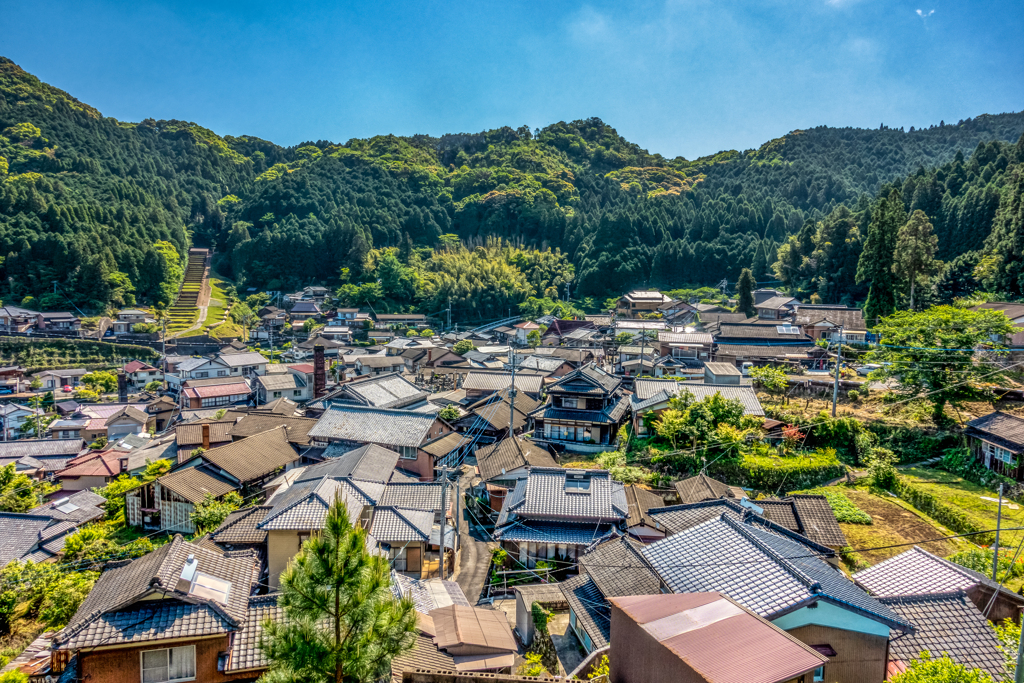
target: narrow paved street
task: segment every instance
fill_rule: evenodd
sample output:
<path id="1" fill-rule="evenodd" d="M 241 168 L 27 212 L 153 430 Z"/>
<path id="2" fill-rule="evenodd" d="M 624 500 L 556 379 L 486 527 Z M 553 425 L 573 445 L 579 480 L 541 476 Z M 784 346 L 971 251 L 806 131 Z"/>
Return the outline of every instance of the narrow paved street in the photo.
<path id="1" fill-rule="evenodd" d="M 482 598 L 489 564 L 491 549 L 497 547 L 485 530 L 481 529 L 471 513 L 466 509 L 464 495 L 459 495 L 456 513 L 459 518 L 461 552 L 454 579 L 462 589 L 471 604 L 475 604 Z M 463 464 L 458 486 L 462 494 L 473 485 L 475 475 L 474 466 Z"/>

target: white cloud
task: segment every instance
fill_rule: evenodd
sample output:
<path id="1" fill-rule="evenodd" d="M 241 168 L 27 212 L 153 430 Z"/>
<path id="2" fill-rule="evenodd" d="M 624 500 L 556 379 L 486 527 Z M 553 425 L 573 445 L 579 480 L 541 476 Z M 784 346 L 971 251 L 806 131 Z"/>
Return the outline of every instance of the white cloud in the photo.
<path id="1" fill-rule="evenodd" d="M 585 6 L 577 14 L 569 24 L 570 34 L 576 39 L 582 42 L 598 42 L 605 41 L 612 37 L 613 32 L 607 17 L 590 6 Z"/>
<path id="2" fill-rule="evenodd" d="M 917 15 L 923 19 L 927 18 L 934 14 L 935 10 L 933 9 L 927 12 L 926 12 L 921 9 L 916 10 Z"/>

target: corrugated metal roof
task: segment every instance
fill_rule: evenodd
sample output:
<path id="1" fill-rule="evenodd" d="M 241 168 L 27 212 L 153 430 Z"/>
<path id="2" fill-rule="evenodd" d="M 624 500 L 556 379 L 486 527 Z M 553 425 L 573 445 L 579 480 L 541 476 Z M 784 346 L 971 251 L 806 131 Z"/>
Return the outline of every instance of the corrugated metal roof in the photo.
<path id="1" fill-rule="evenodd" d="M 197 503 L 203 500 L 205 495 L 209 494 L 215 498 L 219 497 L 237 488 L 237 484 L 217 474 L 216 470 L 200 465 L 200 466 L 184 468 L 163 476 L 158 479 L 162 486 L 176 493 L 192 503 Z"/>
<path id="2" fill-rule="evenodd" d="M 433 622 L 436 630 L 434 641 L 437 647 L 443 649 L 459 646 L 470 646 L 492 650 L 505 650 L 516 653 L 518 647 L 505 615 L 502 611 L 453 604 L 449 606 L 432 610 L 429 615 Z"/>
<path id="3" fill-rule="evenodd" d="M 290 444 L 284 427 L 274 429 L 207 451 L 201 457 L 222 469 L 243 482 L 247 482 L 259 479 L 294 461 L 299 457 Z"/>

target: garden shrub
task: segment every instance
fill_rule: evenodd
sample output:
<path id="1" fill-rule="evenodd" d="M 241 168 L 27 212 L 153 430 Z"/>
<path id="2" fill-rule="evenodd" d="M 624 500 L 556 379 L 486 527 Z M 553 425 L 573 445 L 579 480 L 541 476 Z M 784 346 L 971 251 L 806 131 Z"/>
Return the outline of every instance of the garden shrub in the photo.
<path id="1" fill-rule="evenodd" d="M 1004 491 L 1009 495 L 1015 488 L 1018 482 L 983 466 L 973 455 L 967 447 L 948 448 L 943 454 L 940 466 L 943 470 L 959 476 L 972 483 L 992 489 L 997 490 L 1000 483 L 1004 484 Z"/>
<path id="2" fill-rule="evenodd" d="M 990 576 L 992 572 L 993 556 L 993 549 L 975 547 L 968 550 L 961 551 L 947 557 L 946 559 L 959 565 L 980 573 L 986 576 Z M 1014 561 L 1015 552 L 1011 547 L 1000 548 L 999 555 L 998 573 L 1001 580 L 1005 581 L 1009 579 L 1024 577 L 1024 558 L 1018 558 Z"/>
<path id="3" fill-rule="evenodd" d="M 891 491 L 900 498 L 946 527 L 959 534 L 976 534 L 971 538 L 972 542 L 983 544 L 991 543 L 994 539 L 994 533 L 977 534 L 984 529 L 967 517 L 961 510 L 941 502 L 934 495 L 915 485 L 903 477 L 896 475 Z"/>
<path id="4" fill-rule="evenodd" d="M 839 461 L 834 450 L 828 449 L 821 449 L 813 453 L 800 453 L 786 456 L 754 455 L 748 453 L 740 460 L 713 462 L 708 468 L 707 473 L 710 477 L 745 487 L 763 491 L 790 490 L 798 490 L 816 487 L 842 476 L 846 473 L 846 466 Z"/>

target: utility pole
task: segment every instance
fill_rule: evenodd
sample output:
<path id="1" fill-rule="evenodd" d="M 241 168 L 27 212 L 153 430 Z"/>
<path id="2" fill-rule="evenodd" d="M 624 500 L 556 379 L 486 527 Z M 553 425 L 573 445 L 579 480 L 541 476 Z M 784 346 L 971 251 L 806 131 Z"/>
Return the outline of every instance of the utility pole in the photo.
<path id="1" fill-rule="evenodd" d="M 834 419 L 836 416 L 836 406 L 838 398 L 839 381 L 841 366 L 842 342 L 844 335 L 844 328 L 841 324 L 839 327 L 839 340 L 837 346 L 837 356 L 834 383 L 833 402 L 831 415 Z"/>
<path id="2" fill-rule="evenodd" d="M 1004 486 L 1001 482 L 999 489 L 999 507 L 997 513 L 997 525 L 995 537 L 992 575 L 994 581 L 998 582 L 998 558 L 1002 508 L 1003 490 Z"/>
<path id="3" fill-rule="evenodd" d="M 445 581 L 445 537 L 446 533 L 447 499 L 446 495 L 448 482 L 447 477 L 447 463 L 443 460 L 442 471 L 442 481 L 441 516 L 439 546 L 440 568 L 440 578 Z"/>
<path id="4" fill-rule="evenodd" d="M 452 325 L 451 320 L 451 298 L 449 295 L 448 299 L 447 314 L 447 329 L 450 330 Z"/>
<path id="5" fill-rule="evenodd" d="M 510 418 L 508 434 L 510 438 L 514 437 L 514 423 L 515 409 L 514 405 L 516 393 L 515 382 L 516 358 L 514 342 L 511 338 L 509 342 L 511 369 L 511 383 L 509 392 L 510 404 Z"/>

